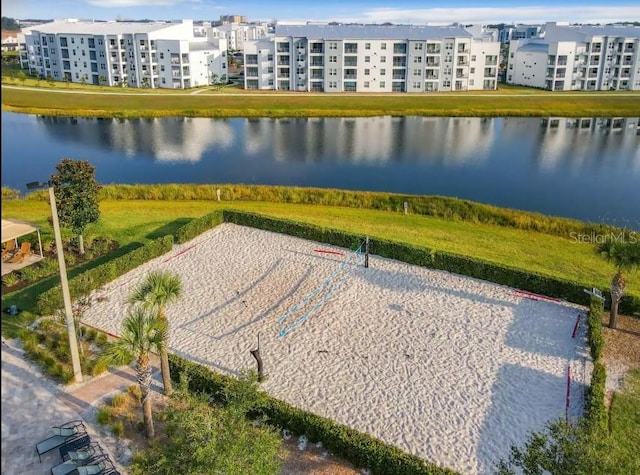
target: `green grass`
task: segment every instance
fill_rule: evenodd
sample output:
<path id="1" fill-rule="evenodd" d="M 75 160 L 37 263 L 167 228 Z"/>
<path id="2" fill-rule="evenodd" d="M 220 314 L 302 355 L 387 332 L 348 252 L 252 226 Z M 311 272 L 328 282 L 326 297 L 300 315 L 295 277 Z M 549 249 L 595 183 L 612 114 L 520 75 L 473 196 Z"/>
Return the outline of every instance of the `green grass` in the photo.
<path id="1" fill-rule="evenodd" d="M 620 467 L 620 473 L 640 473 L 640 454 L 637 450 L 640 446 L 640 370 L 632 370 L 626 375 L 623 389 L 615 393 L 611 406 L 610 418 L 611 417 L 610 451 L 607 455 L 612 459 L 626 462 L 626 467 Z"/>
<path id="2" fill-rule="evenodd" d="M 122 254 L 155 238 L 173 233 L 192 218 L 202 216 L 216 209 L 225 208 L 256 212 L 275 217 L 310 223 L 325 227 L 442 250 L 574 281 L 601 288 L 608 288 L 610 280 L 615 272 L 613 267 L 595 254 L 593 245 L 574 242 L 568 238 L 488 224 L 474 223 L 385 211 L 328 206 L 259 202 L 175 201 L 101 201 L 101 220 L 86 230 L 86 235 L 99 235 L 117 240 L 121 246 L 115 253 L 69 270 L 71 277 L 112 257 Z M 14 332 L 35 317 L 36 296 L 60 280 L 56 275 L 29 287 L 5 296 L 4 305 L 16 304 L 25 311 L 17 317 L 3 317 L 3 331 Z M 40 226 L 44 241 L 53 237 L 48 220 L 50 209 L 46 202 L 25 200 L 3 201 L 2 218 L 17 218 L 33 222 Z M 640 296 L 640 272 L 628 273 L 628 292 Z"/>
<path id="3" fill-rule="evenodd" d="M 532 89 L 502 87 L 497 91 L 487 91 L 456 93 L 408 94 L 360 94 L 356 95 L 334 94 L 313 95 L 304 93 L 291 94 L 238 92 L 242 97 L 207 90 L 205 94 L 190 94 L 194 90 L 180 91 L 160 89 L 127 89 L 71 84 L 50 88 L 46 81 L 40 80 L 40 87 L 24 90 L 7 87 L 2 87 L 2 110 L 35 114 L 95 117 L 165 117 L 169 116 L 194 117 L 347 117 L 393 115 L 440 116 L 526 116 L 545 117 L 549 116 L 582 117 L 622 116 L 631 117 L 640 115 L 640 93 L 598 92 L 551 93 Z M 12 86 L 22 86 L 24 82 L 13 79 Z M 51 93 L 55 91 L 82 92 L 82 94 Z M 34 85 L 32 79 L 25 79 L 24 86 Z"/>

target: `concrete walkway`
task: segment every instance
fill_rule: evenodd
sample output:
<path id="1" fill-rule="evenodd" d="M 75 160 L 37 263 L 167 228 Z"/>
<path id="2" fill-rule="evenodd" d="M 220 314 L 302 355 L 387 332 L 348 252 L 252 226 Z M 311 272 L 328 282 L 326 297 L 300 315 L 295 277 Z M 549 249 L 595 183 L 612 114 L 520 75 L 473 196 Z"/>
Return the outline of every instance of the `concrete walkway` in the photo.
<path id="1" fill-rule="evenodd" d="M 44 375 L 34 363 L 24 359 L 18 340 L 8 341 L 2 340 L 2 367 L 1 371 L 2 397 L 2 427 L 1 458 L 2 474 L 46 475 L 50 473 L 51 467 L 61 462 L 59 452 L 55 450 L 43 455 L 40 463 L 35 447 L 36 443 L 50 436 L 52 426 L 79 419 L 83 420 L 92 441 L 98 442 L 115 463 L 121 473 L 127 473 L 123 466 L 131 461 L 132 451 L 126 440 L 113 437 L 108 429 L 96 424 L 97 407 L 108 397 L 136 383 L 134 370 L 128 366 L 95 378 L 86 378 L 85 382 L 69 386 L 56 385 Z M 154 360 L 154 382 L 153 389 L 157 395 L 161 390 L 161 381 L 158 362 Z"/>

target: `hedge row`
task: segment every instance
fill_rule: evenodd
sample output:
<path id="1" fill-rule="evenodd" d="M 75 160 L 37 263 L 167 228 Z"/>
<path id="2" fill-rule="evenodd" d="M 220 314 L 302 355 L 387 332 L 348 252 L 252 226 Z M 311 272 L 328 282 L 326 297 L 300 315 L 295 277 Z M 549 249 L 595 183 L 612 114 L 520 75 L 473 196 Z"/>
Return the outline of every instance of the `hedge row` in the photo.
<path id="1" fill-rule="evenodd" d="M 174 239 L 171 234 L 152 241 L 128 253 L 82 273 L 69 280 L 69 290 L 72 301 L 94 290 L 148 261 L 169 252 L 172 248 Z M 40 295 L 37 303 L 39 312 L 43 315 L 48 315 L 63 307 L 62 293 L 60 283 Z"/>
<path id="2" fill-rule="evenodd" d="M 266 417 L 269 423 L 298 435 L 304 435 L 313 441 L 321 441 L 325 447 L 335 454 L 359 467 L 366 467 L 374 474 L 397 475 L 452 475 L 456 473 L 450 469 L 439 467 L 418 457 L 404 452 L 369 435 L 291 405 L 264 394 L 264 403 L 254 411 L 254 415 L 261 415 Z M 203 366 L 186 360 L 170 353 L 169 358 L 172 379 L 178 382 L 184 374 L 189 382 L 189 391 L 207 394 L 220 403 L 224 402 L 223 391 L 231 377 L 216 373 Z"/>
<path id="3" fill-rule="evenodd" d="M 447 271 L 565 300 L 585 306 L 589 305 L 589 297 L 583 290 L 590 285 L 577 282 L 564 280 L 455 254 L 397 242 L 372 238 L 370 242 L 370 253 L 376 255 L 416 265 Z M 361 243 L 364 237 L 345 232 L 297 222 L 267 217 L 262 215 L 230 210 L 223 210 L 224 221 L 338 246 L 354 249 Z M 631 315 L 640 311 L 640 297 L 626 295 L 620 303 L 620 312 Z"/>
<path id="4" fill-rule="evenodd" d="M 201 217 L 192 219 L 189 223 L 181 227 L 176 231 L 175 238 L 176 243 L 182 244 L 196 237 L 200 234 L 222 223 L 223 221 L 223 212 L 218 210 Z"/>
<path id="5" fill-rule="evenodd" d="M 604 346 L 604 340 L 602 332 L 602 306 L 600 301 L 596 297 L 591 297 L 589 314 L 587 318 L 588 324 L 588 340 L 594 364 L 586 410 L 586 419 L 588 427 L 598 435 L 603 435 L 607 429 L 608 414 L 605 405 L 606 379 L 606 369 L 602 361 L 602 354 Z"/>

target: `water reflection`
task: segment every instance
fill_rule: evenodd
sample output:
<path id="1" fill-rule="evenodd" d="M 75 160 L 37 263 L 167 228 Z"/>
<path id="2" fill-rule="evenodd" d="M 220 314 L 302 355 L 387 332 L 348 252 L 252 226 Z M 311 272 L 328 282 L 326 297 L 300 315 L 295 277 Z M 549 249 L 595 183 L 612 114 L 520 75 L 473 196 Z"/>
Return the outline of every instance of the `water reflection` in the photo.
<path id="1" fill-rule="evenodd" d="M 633 227 L 640 228 L 640 150 L 639 119 L 591 118 L 445 118 L 412 117 L 248 119 L 171 118 L 149 119 L 86 119 L 41 117 L 3 112 L 2 167 L 3 185 L 23 189 L 25 183 L 34 179 L 32 169 L 23 165 L 27 162 L 49 174 L 61 158 L 87 159 L 96 166 L 97 179 L 103 183 L 244 183 L 318 187 L 453 196 L 503 206 L 616 224 L 631 220 Z"/>

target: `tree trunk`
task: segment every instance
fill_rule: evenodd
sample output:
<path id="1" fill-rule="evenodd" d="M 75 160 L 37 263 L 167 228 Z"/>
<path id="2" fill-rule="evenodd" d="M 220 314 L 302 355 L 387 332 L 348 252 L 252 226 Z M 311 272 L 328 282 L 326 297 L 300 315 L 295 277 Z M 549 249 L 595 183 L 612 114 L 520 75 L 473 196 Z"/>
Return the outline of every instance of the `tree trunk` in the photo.
<path id="1" fill-rule="evenodd" d="M 616 323 L 618 310 L 619 300 L 614 298 L 612 301 L 611 309 L 610 313 L 609 328 L 614 329 L 616 329 Z"/>
<path id="2" fill-rule="evenodd" d="M 161 360 L 161 370 L 163 382 L 164 391 L 165 395 L 170 396 L 173 392 L 170 375 L 170 371 L 168 357 L 168 352 L 165 347 L 160 356 Z"/>
<path id="3" fill-rule="evenodd" d="M 152 416 L 151 401 L 149 391 L 151 383 L 151 369 L 149 365 L 149 361 L 148 354 L 139 355 L 136 366 L 136 377 L 141 390 L 141 402 L 143 413 L 143 417 L 147 438 L 151 439 L 155 437 L 155 433 Z"/>
<path id="4" fill-rule="evenodd" d="M 263 373 L 263 362 L 262 362 L 260 354 L 259 349 L 255 349 L 257 350 L 251 350 L 250 352 L 251 354 L 255 359 L 257 363 L 258 378 L 258 382 L 262 382 L 264 378 Z"/>
<path id="5" fill-rule="evenodd" d="M 84 245 L 83 236 L 81 233 L 79 236 L 79 249 L 80 255 L 84 255 L 85 253 Z"/>

